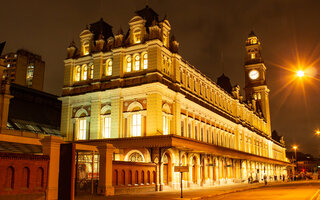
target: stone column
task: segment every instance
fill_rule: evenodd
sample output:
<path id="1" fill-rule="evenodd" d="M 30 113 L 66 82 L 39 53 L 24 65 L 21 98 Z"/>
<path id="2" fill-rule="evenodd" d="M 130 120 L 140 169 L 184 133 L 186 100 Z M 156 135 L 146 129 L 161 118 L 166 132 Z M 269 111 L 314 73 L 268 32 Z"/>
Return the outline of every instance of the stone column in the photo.
<path id="1" fill-rule="evenodd" d="M 99 175 L 98 190 L 98 194 L 105 196 L 110 196 L 114 195 L 114 188 L 112 185 L 112 169 L 113 153 L 115 149 L 115 147 L 111 144 L 104 143 L 99 146 L 98 147 L 99 152 L 100 156 L 99 165 Z"/>
<path id="2" fill-rule="evenodd" d="M 54 136 L 46 136 L 45 138 L 41 140 L 43 152 L 43 154 L 49 156 L 50 158 L 48 170 L 48 177 L 46 195 L 46 200 L 57 200 L 58 198 L 58 189 L 59 171 L 60 151 L 60 144 L 64 141 L 60 138 L 62 137 Z"/>

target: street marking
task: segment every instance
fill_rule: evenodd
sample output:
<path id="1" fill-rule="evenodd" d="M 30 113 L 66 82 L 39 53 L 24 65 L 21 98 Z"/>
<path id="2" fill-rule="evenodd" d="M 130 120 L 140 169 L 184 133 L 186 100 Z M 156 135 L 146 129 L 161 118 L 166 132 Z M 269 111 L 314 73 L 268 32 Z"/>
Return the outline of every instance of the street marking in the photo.
<path id="1" fill-rule="evenodd" d="M 317 200 L 320 194 L 320 190 L 319 188 L 313 196 L 312 196 L 310 200 Z"/>

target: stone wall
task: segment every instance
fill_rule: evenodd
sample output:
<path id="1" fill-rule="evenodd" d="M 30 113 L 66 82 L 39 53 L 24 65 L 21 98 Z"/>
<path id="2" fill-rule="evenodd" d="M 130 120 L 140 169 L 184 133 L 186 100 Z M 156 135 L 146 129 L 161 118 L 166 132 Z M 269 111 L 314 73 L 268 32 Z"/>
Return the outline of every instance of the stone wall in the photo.
<path id="1" fill-rule="evenodd" d="M 0 195 L 23 194 L 44 193 L 46 189 L 47 185 L 47 177 L 49 160 L 49 156 L 37 155 L 22 154 L 8 153 L 0 153 Z"/>
<path id="2" fill-rule="evenodd" d="M 146 191 L 155 191 L 156 187 L 156 177 L 157 179 L 156 170 L 156 165 L 152 163 L 129 162 L 121 161 L 113 161 L 113 165 L 112 176 L 113 177 L 112 184 L 115 189 L 115 194 L 126 193 Z"/>

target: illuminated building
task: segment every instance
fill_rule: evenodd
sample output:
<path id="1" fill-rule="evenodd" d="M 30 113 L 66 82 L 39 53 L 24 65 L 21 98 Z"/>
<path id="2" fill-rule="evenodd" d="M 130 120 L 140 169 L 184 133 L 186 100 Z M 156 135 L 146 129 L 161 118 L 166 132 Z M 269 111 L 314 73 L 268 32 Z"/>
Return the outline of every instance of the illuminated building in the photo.
<path id="1" fill-rule="evenodd" d="M 17 52 L 9 53 L 2 56 L 3 64 L 8 68 L 4 71 L 4 75 L 9 82 L 10 83 L 14 83 L 27 87 L 43 91 L 44 76 L 45 68 L 45 63 L 40 56 L 32 53 L 22 49 L 17 50 Z"/>
<path id="2" fill-rule="evenodd" d="M 158 14 L 148 7 L 136 12 L 135 16 L 129 21 L 129 31 L 125 35 L 121 29 L 117 34 L 113 34 L 111 26 L 102 20 L 92 24 L 80 33 L 80 49 L 72 42 L 68 49 L 68 57 L 65 61 L 65 71 L 62 104 L 61 133 L 65 136 L 67 141 L 98 146 L 104 143 L 111 143 L 119 150 L 114 156 L 114 160 L 125 161 L 137 160 L 142 162 L 155 163 L 157 167 L 157 190 L 180 187 L 179 173 L 174 173 L 174 166 L 183 165 L 189 166 L 189 173 L 185 173 L 183 179 L 186 187 L 208 186 L 247 180 L 249 176 L 260 181 L 266 173 L 269 178 L 286 174 L 287 159 L 285 153 L 284 141 L 279 142 L 272 139 L 271 134 L 269 103 L 269 90 L 266 83 L 266 69 L 260 53 L 261 43 L 252 32 L 246 42 L 247 57 L 244 66 L 246 83 L 245 90 L 246 100 L 241 96 L 239 86 L 232 87 L 225 76 L 219 77 L 219 85 L 203 74 L 198 69 L 187 62 L 178 54 L 179 43 L 173 37 L 169 38 L 171 26 L 167 19 L 159 20 Z M 127 181 L 123 181 L 124 186 L 128 186 Z"/>

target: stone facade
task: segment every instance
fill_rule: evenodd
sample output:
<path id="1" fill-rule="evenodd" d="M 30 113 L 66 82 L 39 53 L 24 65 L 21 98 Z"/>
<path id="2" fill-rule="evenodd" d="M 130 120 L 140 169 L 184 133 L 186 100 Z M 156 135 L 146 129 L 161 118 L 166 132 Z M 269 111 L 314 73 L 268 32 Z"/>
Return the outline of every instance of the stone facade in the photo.
<path id="1" fill-rule="evenodd" d="M 189 167 L 189 173 L 185 173 L 183 179 L 185 187 L 194 187 L 245 181 L 250 177 L 259 181 L 266 174 L 270 180 L 285 174 L 287 162 L 283 140 L 275 141 L 271 136 L 268 90 L 265 80 L 265 74 L 257 80 L 249 78 L 246 87 L 246 101 L 240 94 L 239 86 L 233 87 L 231 91 L 227 91 L 203 74 L 196 68 L 183 59 L 178 53 L 179 44 L 172 36 L 169 40 L 171 25 L 167 19 L 159 20 L 158 15 L 148 7 L 136 12 L 136 15 L 129 21 L 130 29 L 126 36 L 121 30 L 114 36 L 110 26 L 101 19 L 80 33 L 81 45 L 79 50 L 73 42 L 68 49 L 68 57 L 65 61 L 65 74 L 62 101 L 62 112 L 61 133 L 66 136 L 66 140 L 99 146 L 103 143 L 111 143 L 120 150 L 113 158 L 118 161 L 130 161 L 133 153 L 142 162 L 152 163 L 156 164 L 157 181 L 155 185 L 157 190 L 168 188 L 180 188 L 180 174 L 174 172 L 174 166 L 184 165 Z M 252 57 L 253 61 L 246 61 L 245 68 L 248 77 L 252 69 L 259 70 L 263 74 L 266 69 L 261 59 L 256 59 Z M 248 54 L 253 54 L 247 44 Z M 248 41 L 255 37 L 249 34 Z M 261 47 L 255 43 L 253 49 Z M 256 54 L 260 56 L 260 48 Z"/>

